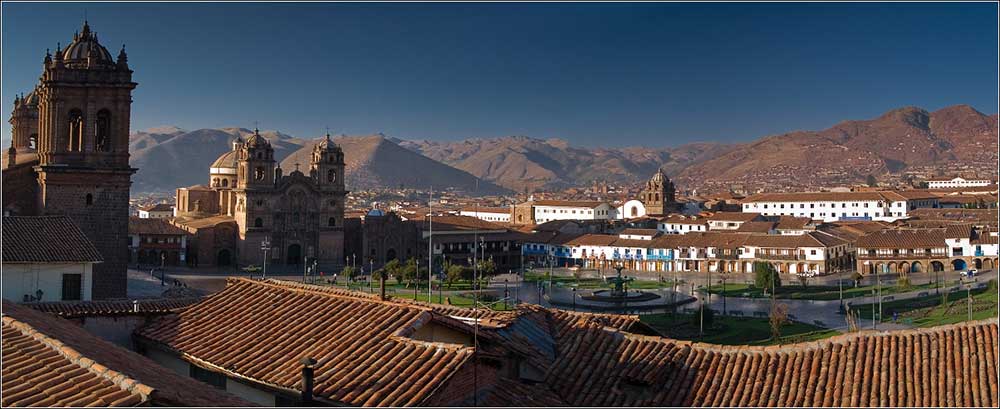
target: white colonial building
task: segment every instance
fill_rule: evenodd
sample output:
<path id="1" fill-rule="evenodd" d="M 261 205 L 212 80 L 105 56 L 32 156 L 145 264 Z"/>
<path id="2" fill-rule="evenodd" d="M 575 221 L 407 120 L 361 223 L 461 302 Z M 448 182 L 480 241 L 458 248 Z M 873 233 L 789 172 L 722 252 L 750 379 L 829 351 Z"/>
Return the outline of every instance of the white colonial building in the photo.
<path id="1" fill-rule="evenodd" d="M 2 297 L 15 302 L 59 301 L 88 301 L 92 299 L 93 265 L 102 262 L 103 258 L 97 249 L 82 231 L 70 218 L 63 216 L 11 216 L 2 218 L 3 263 L 2 274 Z"/>
<path id="2" fill-rule="evenodd" d="M 742 201 L 743 212 L 760 214 L 768 216 L 788 216 L 805 217 L 826 222 L 871 220 L 891 222 L 908 216 L 908 211 L 918 208 L 928 208 L 939 207 L 938 197 L 930 193 L 911 191 L 873 191 L 869 192 L 818 192 L 796 193 L 769 193 L 750 196 Z"/>
<path id="3" fill-rule="evenodd" d="M 464 216 L 474 217 L 482 220 L 499 223 L 509 223 L 511 220 L 512 208 L 502 207 L 466 207 L 459 210 L 459 215 Z"/>
<path id="4" fill-rule="evenodd" d="M 993 183 L 989 180 L 985 179 L 965 179 L 961 177 L 955 177 L 950 179 L 932 179 L 927 181 L 928 188 L 932 189 L 953 188 L 970 187 L 987 186 Z"/>
<path id="5" fill-rule="evenodd" d="M 617 211 L 609 203 L 600 201 L 577 201 L 555 200 L 536 200 L 532 202 L 532 207 L 535 223 L 540 224 L 555 220 L 611 220 L 617 218 Z"/>
<path id="6" fill-rule="evenodd" d="M 665 218 L 660 219 L 657 225 L 658 230 L 666 234 L 684 234 L 694 232 L 703 232 L 708 231 L 707 220 L 696 215 L 687 216 L 679 214 L 673 214 Z"/>
<path id="7" fill-rule="evenodd" d="M 624 219 L 637 218 L 646 216 L 646 209 L 644 204 L 639 200 L 632 199 L 627 201 L 617 208 L 617 219 Z"/>

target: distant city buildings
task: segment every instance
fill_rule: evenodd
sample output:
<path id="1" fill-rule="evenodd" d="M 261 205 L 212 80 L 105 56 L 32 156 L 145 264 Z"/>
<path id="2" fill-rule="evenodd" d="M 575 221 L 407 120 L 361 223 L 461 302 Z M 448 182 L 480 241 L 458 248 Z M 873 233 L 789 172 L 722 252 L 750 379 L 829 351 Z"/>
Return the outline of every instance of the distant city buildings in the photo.
<path id="1" fill-rule="evenodd" d="M 175 217 L 174 206 L 166 203 L 159 203 L 157 204 L 143 207 L 138 210 L 137 215 L 140 218 L 146 218 L 169 219 Z"/>
<path id="2" fill-rule="evenodd" d="M 919 208 L 930 208 L 939 207 L 939 200 L 937 196 L 926 192 L 888 191 L 875 191 L 873 192 L 819 192 L 797 193 L 770 193 L 753 195 L 742 200 L 743 212 L 758 213 L 769 216 L 782 215 L 805 217 L 826 222 L 856 220 L 894 221 L 907 217 L 907 212 Z"/>

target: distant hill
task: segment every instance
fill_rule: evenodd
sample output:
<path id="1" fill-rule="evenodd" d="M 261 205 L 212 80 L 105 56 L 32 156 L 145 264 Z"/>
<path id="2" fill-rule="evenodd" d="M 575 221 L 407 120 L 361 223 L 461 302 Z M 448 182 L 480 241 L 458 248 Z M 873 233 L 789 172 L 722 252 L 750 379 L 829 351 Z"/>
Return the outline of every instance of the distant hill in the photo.
<path id="1" fill-rule="evenodd" d="M 133 179 L 133 192 L 169 191 L 179 187 L 208 183 L 208 169 L 214 160 L 231 149 L 231 144 L 237 135 L 245 139 L 253 132 L 244 128 L 203 129 L 187 131 L 174 127 L 161 127 L 133 134 L 130 141 L 131 165 L 140 169 Z M 347 187 L 354 190 L 382 187 L 425 187 L 432 185 L 437 188 L 451 187 L 472 192 L 476 189 L 476 177 L 402 148 L 380 136 L 368 136 L 335 138 L 345 151 Z M 294 170 L 296 161 L 304 168 L 308 166 L 310 149 L 320 139 L 303 139 L 272 131 L 264 131 L 260 134 L 270 141 L 275 150 L 276 158 L 287 172 Z M 490 182 L 480 181 L 479 191 L 483 194 L 503 193 L 508 191 Z"/>
<path id="2" fill-rule="evenodd" d="M 441 163 L 404 148 L 380 135 L 354 137 L 334 137 L 334 142 L 340 145 L 344 151 L 346 164 L 346 182 L 349 189 L 366 189 L 384 187 L 401 187 L 425 189 L 431 187 L 438 189 L 453 188 L 472 193 L 477 191 L 477 178 L 466 172 Z M 291 171 L 297 162 L 305 167 L 309 162 L 311 149 L 320 139 L 307 141 L 304 146 L 281 161 L 282 168 Z M 479 180 L 478 192 L 482 194 L 493 194 L 510 193 L 506 189 L 487 181 Z"/>
<path id="3" fill-rule="evenodd" d="M 557 188 L 588 183 L 594 180 L 605 180 L 613 182 L 632 182 L 646 179 L 661 167 L 669 174 L 673 174 L 694 163 L 717 156 L 732 149 L 731 145 L 715 143 L 697 143 L 668 148 L 653 148 L 633 147 L 616 149 L 602 148 L 590 149 L 570 146 L 568 142 L 558 139 L 540 139 L 521 136 L 513 136 L 491 139 L 469 139 L 455 142 L 421 141 L 399 141 L 400 145 L 479 177 L 519 191 L 540 188 Z"/>
<path id="4" fill-rule="evenodd" d="M 811 178 L 819 182 L 824 182 L 823 175 L 845 176 L 860 181 L 868 174 L 897 173 L 909 167 L 951 163 L 958 161 L 982 164 L 995 163 L 997 156 L 997 117 L 985 115 L 966 105 L 957 105 L 932 112 L 915 107 L 904 107 L 887 112 L 875 119 L 845 121 L 823 131 L 799 131 L 764 137 L 752 142 L 740 145 L 725 154 L 695 163 L 678 174 L 677 179 L 683 183 L 696 184 L 708 182 L 747 181 L 752 178 Z"/>
<path id="5" fill-rule="evenodd" d="M 638 182 L 646 179 L 660 167 L 685 188 L 718 187 L 726 190 L 731 185 L 761 185 L 811 187 L 827 184 L 862 182 L 868 174 L 899 173 L 911 167 L 963 163 L 984 167 L 997 161 L 997 115 L 987 116 L 966 105 L 957 105 L 931 112 L 915 107 L 896 108 L 874 119 L 845 121 L 823 131 L 797 131 L 765 137 L 746 143 L 727 144 L 706 142 L 667 147 L 588 148 L 570 146 L 568 141 L 515 136 L 496 138 L 475 138 L 454 142 L 394 139 L 376 135 L 335 138 L 346 152 L 348 188 L 355 190 L 382 187 L 452 187 L 472 193 L 479 177 L 481 194 L 586 185 L 598 179 L 613 182 Z M 235 135 L 247 136 L 251 131 L 241 128 L 204 129 L 192 131 L 167 126 L 136 133 L 131 140 L 132 165 L 140 169 L 134 179 L 133 191 L 170 190 L 182 186 L 207 182 L 207 168 L 219 155 L 228 150 Z M 299 138 L 273 131 L 261 133 L 276 147 L 276 156 L 288 172 L 297 163 L 308 165 L 308 151 L 317 140 Z"/>

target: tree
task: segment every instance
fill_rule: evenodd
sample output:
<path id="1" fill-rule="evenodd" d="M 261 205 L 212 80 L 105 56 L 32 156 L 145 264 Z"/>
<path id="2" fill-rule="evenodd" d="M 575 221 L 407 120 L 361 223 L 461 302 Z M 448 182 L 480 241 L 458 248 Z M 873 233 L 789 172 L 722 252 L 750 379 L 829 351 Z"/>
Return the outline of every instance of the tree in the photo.
<path id="1" fill-rule="evenodd" d="M 922 189 L 926 189 L 929 187 L 928 182 L 924 181 L 921 181 L 916 184 L 916 186 L 917 188 Z"/>
<path id="2" fill-rule="evenodd" d="M 348 281 L 349 282 L 353 281 L 354 276 L 357 274 L 357 270 L 354 267 L 350 266 L 345 266 L 341 272 L 341 273 Z"/>
<path id="3" fill-rule="evenodd" d="M 449 261 L 445 261 L 443 268 L 446 276 L 446 280 L 448 288 L 450 289 L 453 283 L 462 279 L 463 277 L 464 269 L 462 265 L 453 264 Z"/>
<path id="4" fill-rule="evenodd" d="M 857 287 L 862 279 L 864 278 L 864 275 L 859 272 L 856 271 L 853 275 L 852 277 L 854 282 L 854 286 Z"/>
<path id="5" fill-rule="evenodd" d="M 869 173 L 866 177 L 866 184 L 870 187 L 877 187 L 878 183 L 874 175 L 870 174 Z"/>
<path id="6" fill-rule="evenodd" d="M 409 288 L 411 284 L 415 284 L 419 279 L 419 269 L 415 258 L 410 258 L 400 269 L 400 278 L 406 282 L 406 288 Z"/>
<path id="7" fill-rule="evenodd" d="M 691 317 L 691 321 L 692 325 L 697 326 L 702 325 L 707 328 L 713 324 L 714 320 L 714 309 L 706 308 L 703 304 L 696 313 Z"/>
<path id="8" fill-rule="evenodd" d="M 777 288 L 781 286 L 781 283 L 779 275 L 771 263 L 760 261 L 756 261 L 753 265 L 753 269 L 755 277 L 754 287 L 760 288 L 767 292 L 773 288 Z"/>
<path id="9" fill-rule="evenodd" d="M 788 322 L 788 306 L 783 303 L 773 303 L 769 317 L 769 321 L 771 329 L 772 339 L 778 339 L 781 335 L 781 326 Z"/>
<path id="10" fill-rule="evenodd" d="M 479 266 L 479 270 L 482 276 L 486 276 L 488 277 L 494 275 L 496 271 L 496 267 L 494 262 L 492 258 L 487 259 L 478 261 Z"/>
<path id="11" fill-rule="evenodd" d="M 380 269 L 375 271 L 373 278 L 380 279 L 385 279 L 387 280 L 391 277 L 399 277 L 401 267 L 399 262 L 397 259 L 393 259 L 388 262 Z"/>

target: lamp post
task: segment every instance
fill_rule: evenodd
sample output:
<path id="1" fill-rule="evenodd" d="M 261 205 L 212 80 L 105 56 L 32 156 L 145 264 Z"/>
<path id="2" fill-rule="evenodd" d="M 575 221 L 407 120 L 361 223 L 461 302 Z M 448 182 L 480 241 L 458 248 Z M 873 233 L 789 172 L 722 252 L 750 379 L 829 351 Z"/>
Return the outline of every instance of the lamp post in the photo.
<path id="1" fill-rule="evenodd" d="M 160 253 L 161 257 L 161 286 L 165 285 L 164 280 L 165 282 L 165 271 L 164 267 L 166 255 L 165 251 Z"/>
<path id="2" fill-rule="evenodd" d="M 509 296 L 508 284 L 509 280 L 509 279 L 505 278 L 504 281 L 504 308 L 506 311 L 508 306 L 508 302 L 507 300 Z"/>
<path id="3" fill-rule="evenodd" d="M 576 296 L 577 288 L 575 287 L 574 286 L 572 290 L 573 302 L 573 311 L 576 312 Z"/>
<path id="4" fill-rule="evenodd" d="M 842 268 L 838 273 L 839 300 L 840 307 L 839 307 L 841 312 L 845 311 L 844 310 L 843 297 L 843 288 L 842 284 L 843 274 L 844 270 Z"/>
<path id="5" fill-rule="evenodd" d="M 967 270 L 969 271 L 962 272 L 963 282 L 968 285 L 967 290 L 967 299 L 968 315 L 967 320 L 970 321 L 972 320 L 972 305 L 971 290 L 975 282 L 978 280 L 975 276 L 975 270 Z M 963 279 L 972 279 L 966 283 Z"/>
<path id="6" fill-rule="evenodd" d="M 265 237 L 261 242 L 261 249 L 263 253 L 262 268 L 262 278 L 266 278 L 267 255 L 271 248 L 271 244 L 269 240 L 269 237 Z"/>

